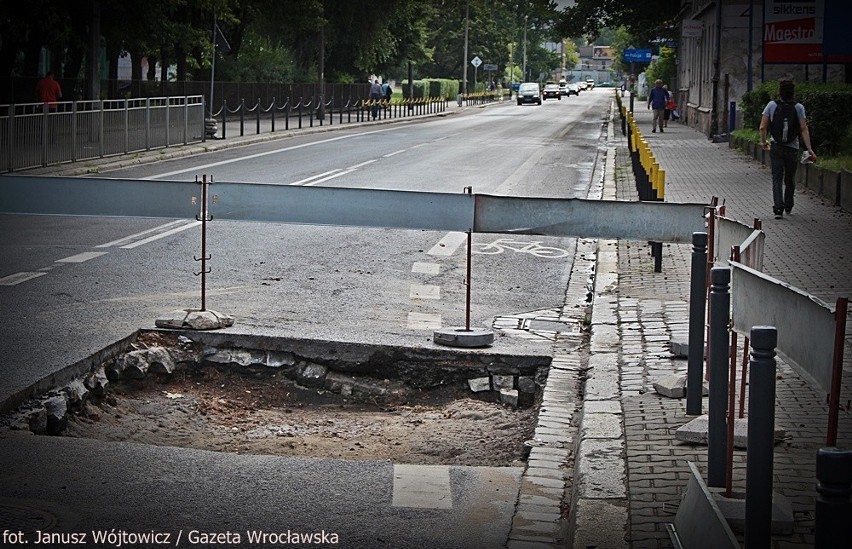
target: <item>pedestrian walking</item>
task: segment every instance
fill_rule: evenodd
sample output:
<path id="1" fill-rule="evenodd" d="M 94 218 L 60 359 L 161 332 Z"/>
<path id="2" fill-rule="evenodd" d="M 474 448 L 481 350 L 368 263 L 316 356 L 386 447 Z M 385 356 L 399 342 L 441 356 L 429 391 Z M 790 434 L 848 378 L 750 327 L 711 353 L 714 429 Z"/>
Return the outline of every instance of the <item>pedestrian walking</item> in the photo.
<path id="1" fill-rule="evenodd" d="M 38 81 L 35 90 L 38 101 L 43 103 L 47 103 L 49 110 L 53 112 L 57 111 L 57 101 L 62 98 L 62 93 L 60 84 L 55 80 L 52 72 L 48 71 L 43 78 Z"/>
<path id="2" fill-rule="evenodd" d="M 668 92 L 664 89 L 662 80 L 656 79 L 654 87 L 650 91 L 648 97 L 648 109 L 653 109 L 652 133 L 656 133 L 658 124 L 661 132 L 664 132 L 664 112 L 666 107 L 666 103 L 668 99 Z"/>
<path id="3" fill-rule="evenodd" d="M 779 83 L 779 100 L 770 101 L 763 110 L 759 129 L 761 146 L 770 153 L 770 162 L 772 178 L 773 208 L 775 219 L 782 219 L 784 213 L 790 214 L 794 204 L 795 176 L 799 160 L 800 136 L 808 155 L 801 160 L 812 162 L 816 160 L 816 155 L 812 149 L 805 109 L 802 104 L 794 101 L 794 84 L 792 80 L 784 80 Z"/>
<path id="4" fill-rule="evenodd" d="M 370 96 L 372 111 L 372 119 L 374 120 L 378 117 L 379 102 L 382 100 L 383 96 L 382 88 L 380 84 L 378 79 L 375 79 L 370 89 Z"/>
<path id="5" fill-rule="evenodd" d="M 671 93 L 668 88 L 667 85 L 663 85 L 663 89 L 664 89 L 667 97 L 665 107 L 664 114 L 663 127 L 667 128 L 668 122 L 671 118 L 672 111 L 676 108 L 676 104 Z"/>

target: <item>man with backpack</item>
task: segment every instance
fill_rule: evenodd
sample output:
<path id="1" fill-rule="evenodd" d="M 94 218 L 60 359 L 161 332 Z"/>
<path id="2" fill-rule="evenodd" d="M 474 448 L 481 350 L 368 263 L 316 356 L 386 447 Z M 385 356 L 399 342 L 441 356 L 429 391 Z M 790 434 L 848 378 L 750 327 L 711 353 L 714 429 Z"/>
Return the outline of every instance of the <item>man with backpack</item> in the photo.
<path id="1" fill-rule="evenodd" d="M 761 144 L 764 150 L 770 151 L 770 163 L 772 175 L 773 203 L 773 212 L 776 219 L 782 219 L 785 212 L 789 214 L 794 206 L 795 176 L 799 158 L 799 137 L 801 137 L 808 155 L 803 161 L 813 162 L 817 158 L 812 149 L 804 106 L 800 103 L 794 101 L 794 84 L 790 79 L 779 82 L 779 92 L 780 100 L 769 102 L 763 111 L 759 129 Z M 771 146 L 768 140 L 768 134 L 772 139 Z"/>

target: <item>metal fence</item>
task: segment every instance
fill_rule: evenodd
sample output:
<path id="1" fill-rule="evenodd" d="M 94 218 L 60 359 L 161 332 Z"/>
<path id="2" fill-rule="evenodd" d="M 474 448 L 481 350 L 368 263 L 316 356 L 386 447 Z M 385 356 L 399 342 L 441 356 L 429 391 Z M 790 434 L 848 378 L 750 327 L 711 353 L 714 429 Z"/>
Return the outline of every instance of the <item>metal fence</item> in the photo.
<path id="1" fill-rule="evenodd" d="M 67 162 L 72 162 L 196 142 L 204 141 L 204 98 L 199 95 L 194 96 L 62 102 L 57 102 L 53 108 L 46 103 L 32 103 L 13 105 L 0 105 L 0 173 Z"/>

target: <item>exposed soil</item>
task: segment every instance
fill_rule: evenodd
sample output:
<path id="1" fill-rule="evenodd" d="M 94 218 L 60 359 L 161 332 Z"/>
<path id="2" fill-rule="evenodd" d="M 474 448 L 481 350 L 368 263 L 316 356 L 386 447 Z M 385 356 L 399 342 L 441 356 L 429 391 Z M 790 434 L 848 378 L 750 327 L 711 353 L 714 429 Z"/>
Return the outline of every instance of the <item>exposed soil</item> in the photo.
<path id="1" fill-rule="evenodd" d="M 302 388 L 287 379 L 270 377 L 258 379 L 208 367 L 195 372 L 176 373 L 166 380 L 150 376 L 142 381 L 111 384 L 109 396 L 99 404 L 88 403 L 81 414 L 71 417 L 65 435 L 115 441 L 127 441 L 239 453 L 362 459 L 387 459 L 397 463 L 507 466 L 524 457 L 524 441 L 532 438 L 536 418 L 535 407 L 517 410 L 473 397 L 466 387 L 447 388 L 408 396 L 405 403 L 379 405 L 353 401 L 332 393 Z"/>

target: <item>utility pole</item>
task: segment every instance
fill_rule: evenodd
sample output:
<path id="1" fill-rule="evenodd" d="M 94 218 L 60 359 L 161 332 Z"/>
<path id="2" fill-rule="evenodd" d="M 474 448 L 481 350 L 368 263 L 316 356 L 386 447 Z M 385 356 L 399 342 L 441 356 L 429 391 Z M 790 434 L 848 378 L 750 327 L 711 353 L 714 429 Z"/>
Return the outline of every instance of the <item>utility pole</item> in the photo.
<path id="1" fill-rule="evenodd" d="M 464 51 L 463 68 L 463 93 L 467 95 L 467 76 L 468 54 L 468 42 L 469 20 L 469 0 L 466 1 L 465 20 Z"/>

